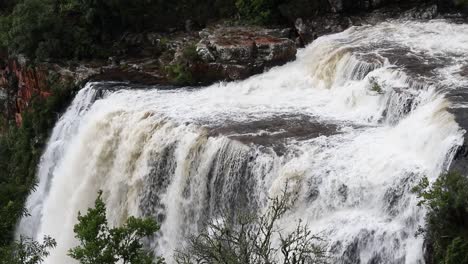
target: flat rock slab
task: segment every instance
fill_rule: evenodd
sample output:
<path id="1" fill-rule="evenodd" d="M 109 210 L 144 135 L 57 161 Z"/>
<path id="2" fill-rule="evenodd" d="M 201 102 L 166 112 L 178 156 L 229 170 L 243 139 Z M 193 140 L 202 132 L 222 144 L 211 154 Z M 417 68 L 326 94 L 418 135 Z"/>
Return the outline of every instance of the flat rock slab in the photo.
<path id="1" fill-rule="evenodd" d="M 218 27 L 216 28 L 206 29 L 200 32 L 201 41 L 197 45 L 197 52 L 202 61 L 197 67 L 204 70 L 198 72 L 211 77 L 215 76 L 222 79 L 229 80 L 234 80 L 243 79 L 253 74 L 261 72 L 268 68 L 284 64 L 295 59 L 297 51 L 295 42 L 289 38 L 291 34 L 291 29 L 267 29 L 255 27 Z M 236 72 L 230 72 L 231 69 Z"/>

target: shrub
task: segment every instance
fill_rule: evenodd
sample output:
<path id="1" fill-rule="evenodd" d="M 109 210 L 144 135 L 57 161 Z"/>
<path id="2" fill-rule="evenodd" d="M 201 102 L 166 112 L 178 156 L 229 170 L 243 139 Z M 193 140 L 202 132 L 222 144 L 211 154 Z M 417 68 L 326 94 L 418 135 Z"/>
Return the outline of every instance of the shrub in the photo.
<path id="1" fill-rule="evenodd" d="M 166 66 L 165 69 L 168 76 L 171 81 L 179 85 L 190 85 L 196 83 L 192 73 L 191 65 L 199 60 L 199 56 L 196 50 L 196 46 L 193 43 L 186 46 L 182 51 L 182 55 L 178 58 L 176 63 Z"/>
<path id="2" fill-rule="evenodd" d="M 228 216 L 223 216 L 215 222 L 209 223 L 205 231 L 198 235 L 190 238 L 188 247 L 178 252 L 175 258 L 177 263 L 182 264 L 208 263 L 219 264 L 247 264 L 251 263 L 260 264 L 272 264 L 281 263 L 285 264 L 314 263 L 326 263 L 326 253 L 322 244 L 322 239 L 312 234 L 308 227 L 300 222 L 294 231 L 287 233 L 280 229 L 277 222 L 287 211 L 295 200 L 285 191 L 282 196 L 271 200 L 271 205 L 266 212 L 259 216 L 252 214 L 241 214 L 235 219 Z M 279 244 L 274 243 L 274 238 L 279 238 Z"/>
<path id="3" fill-rule="evenodd" d="M 249 22 L 256 24 L 266 24 L 274 22 L 278 19 L 280 15 L 279 11 L 278 6 L 281 1 L 279 0 L 236 0 L 236 7 L 241 17 L 245 19 Z"/>
<path id="4" fill-rule="evenodd" d="M 149 264 L 153 263 L 153 258 L 152 253 L 143 249 L 142 238 L 153 235 L 160 228 L 153 219 L 142 219 L 133 217 L 129 217 L 122 227 L 109 228 L 106 216 L 106 207 L 102 199 L 102 192 L 99 192 L 94 208 L 89 208 L 86 215 L 79 214 L 77 223 L 74 228 L 75 234 L 81 245 L 69 250 L 69 255 L 84 264 L 112 264 L 116 263 L 131 264 Z M 163 258 L 157 258 L 157 263 L 164 263 Z"/>
<path id="5" fill-rule="evenodd" d="M 193 77 L 188 66 L 183 64 L 178 63 L 176 64 L 172 64 L 168 66 L 165 67 L 166 72 L 170 80 L 176 84 L 181 85 L 188 85 L 192 83 L 193 83 Z"/>
<path id="6" fill-rule="evenodd" d="M 449 264 L 467 263 L 468 257 L 468 178 L 458 173 L 452 172 L 440 176 L 430 187 L 429 181 L 425 178 L 413 189 L 421 199 L 419 204 L 427 207 L 428 211 L 426 217 L 425 235 L 433 250 L 433 257 L 435 262 Z"/>
<path id="7" fill-rule="evenodd" d="M 372 77 L 369 79 L 371 87 L 370 88 L 371 91 L 376 93 L 379 94 L 383 94 L 384 92 L 381 85 L 380 85 L 375 77 Z"/>
<path id="8" fill-rule="evenodd" d="M 22 237 L 11 245 L 9 246 L 0 248 L 0 264 L 39 264 L 43 262 L 45 258 L 49 255 L 49 249 L 56 247 L 56 243 L 54 239 L 50 237 L 45 236 L 42 243 L 29 239 Z"/>

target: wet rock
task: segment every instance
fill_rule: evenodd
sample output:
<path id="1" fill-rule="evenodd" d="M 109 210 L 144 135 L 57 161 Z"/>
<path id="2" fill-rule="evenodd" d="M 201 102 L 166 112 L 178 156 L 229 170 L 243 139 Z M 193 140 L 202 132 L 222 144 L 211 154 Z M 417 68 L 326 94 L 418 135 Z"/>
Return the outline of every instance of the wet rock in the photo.
<path id="1" fill-rule="evenodd" d="M 185 23 L 185 30 L 186 32 L 190 32 L 193 31 L 194 25 L 193 21 L 189 19 L 190 20 L 186 20 Z"/>
<path id="2" fill-rule="evenodd" d="M 202 30 L 198 35 L 202 38 L 196 47 L 197 52 L 202 62 L 196 65 L 197 71 L 197 78 L 206 80 L 215 76 L 224 80 L 236 80 L 245 78 L 253 74 L 261 72 L 265 69 L 282 64 L 295 59 L 297 49 L 294 41 L 288 38 L 291 34 L 291 29 L 268 29 L 253 27 L 218 27 L 218 28 Z M 200 71 L 205 68 L 207 72 Z"/>
<path id="3" fill-rule="evenodd" d="M 394 217 L 398 214 L 400 209 L 406 207 L 408 203 L 408 198 L 404 196 L 417 184 L 415 181 L 416 176 L 410 173 L 399 181 L 395 182 L 394 185 L 387 189 L 384 195 L 383 199 L 384 205 L 385 203 L 386 210 L 389 215 L 390 216 Z"/>
<path id="4" fill-rule="evenodd" d="M 422 6 L 413 8 L 403 13 L 402 17 L 408 19 L 419 19 L 424 20 L 433 19 L 437 17 L 438 15 L 438 6 L 436 5 L 430 5 L 428 6 Z"/>
<path id="5" fill-rule="evenodd" d="M 392 6 L 385 6 L 393 4 L 395 1 L 389 0 L 347 1 L 343 0 L 329 0 L 332 11 L 335 9 L 336 13 L 323 14 L 312 16 L 308 16 L 308 19 L 298 18 L 295 21 L 295 30 L 298 37 L 298 42 L 303 46 L 308 44 L 320 36 L 342 32 L 352 26 L 369 25 L 374 25 L 388 19 L 410 19 L 425 20 L 435 18 L 439 16 L 439 6 L 435 4 L 430 5 L 426 4 L 408 3 L 404 5 Z M 352 11 L 364 13 L 354 15 Z"/>
<path id="6" fill-rule="evenodd" d="M 137 34 L 124 34 L 124 35 L 121 40 L 121 42 L 125 43 L 127 45 L 136 46 L 140 46 L 144 44 L 144 42 L 145 38 L 143 34 L 139 33 Z"/>
<path id="7" fill-rule="evenodd" d="M 220 37 L 210 43 L 217 55 L 217 60 L 223 62 L 249 62 L 254 56 L 255 48 L 255 44 L 254 40 L 246 38 L 235 38 L 231 39 L 228 37 Z"/>
<path id="8" fill-rule="evenodd" d="M 256 62 L 260 64 L 265 62 L 272 63 L 278 62 L 280 64 L 294 59 L 297 51 L 294 42 L 288 39 L 280 39 L 275 37 L 267 36 L 262 36 L 254 39 L 254 43 L 257 51 Z"/>
<path id="9" fill-rule="evenodd" d="M 342 203 L 346 202 L 346 201 L 348 197 L 348 186 L 344 184 L 341 184 L 338 189 L 338 195 Z"/>
<path id="10" fill-rule="evenodd" d="M 311 43 L 315 38 L 316 40 L 317 36 L 315 32 L 313 27 L 305 24 L 302 18 L 298 18 L 295 22 L 295 28 L 298 35 L 298 41 L 297 41 L 299 46 L 303 46 L 306 44 Z"/>
<path id="11" fill-rule="evenodd" d="M 348 245 L 347 246 L 344 252 L 342 257 L 341 262 L 345 264 L 360 264 L 359 249 L 359 240 L 357 239 L 356 238 L 353 242 Z"/>
<path id="12" fill-rule="evenodd" d="M 313 41 L 317 38 L 324 35 L 342 32 L 346 29 L 352 26 L 361 24 L 361 18 L 356 18 L 352 21 L 351 17 L 345 16 L 338 14 L 329 14 L 331 15 L 317 17 L 304 21 L 300 18 L 296 20 L 295 24 L 295 28 L 300 40 L 301 46 L 307 45 Z"/>
<path id="13" fill-rule="evenodd" d="M 468 100 L 468 94 L 462 88 L 461 90 L 457 89 L 450 92 L 447 97 L 455 106 L 450 108 L 449 110 L 454 116 L 456 121 L 461 128 L 468 131 L 468 111 L 466 107 L 463 107 Z M 464 173 L 468 172 L 468 133 L 464 133 L 463 144 L 459 146 L 455 150 L 455 155 L 453 160 L 449 167 L 449 171 L 455 171 L 459 172 Z M 456 107 L 457 103 L 461 107 Z"/>
<path id="14" fill-rule="evenodd" d="M 114 56 L 112 56 L 108 58 L 108 62 L 112 67 L 116 67 L 118 64 L 118 59 Z"/>
<path id="15" fill-rule="evenodd" d="M 215 61 L 215 57 L 208 47 L 207 43 L 203 41 L 201 41 L 196 45 L 196 49 L 197 53 L 202 61 L 207 62 L 211 62 Z"/>

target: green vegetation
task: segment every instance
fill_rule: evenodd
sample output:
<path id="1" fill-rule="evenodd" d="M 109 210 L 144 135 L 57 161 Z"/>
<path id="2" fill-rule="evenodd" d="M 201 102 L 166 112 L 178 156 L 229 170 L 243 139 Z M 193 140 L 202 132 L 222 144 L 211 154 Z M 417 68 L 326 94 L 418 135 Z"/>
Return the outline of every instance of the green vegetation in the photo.
<path id="1" fill-rule="evenodd" d="M 294 19 L 298 16 L 314 16 L 319 9 L 327 10 L 329 4 L 324 0 L 317 1 L 295 0 L 208 0 L 204 1 L 190 0 L 167 1 L 161 0 L 10 0 L 0 2 L 0 47 L 7 47 L 11 55 L 24 54 L 29 58 L 41 61 L 48 60 L 107 58 L 118 53 L 119 42 L 126 33 L 144 33 L 154 31 L 167 31 L 171 29 L 183 29 L 186 21 L 190 20 L 196 25 L 204 25 L 214 20 L 239 18 L 236 23 L 271 24 L 281 24 Z"/>
<path id="2" fill-rule="evenodd" d="M 127 32 L 139 32 L 165 30 L 172 27 L 182 28 L 186 19 L 191 19 L 198 23 L 204 23 L 210 19 L 214 19 L 220 16 L 232 16 L 234 11 L 232 2 L 225 0 L 212 0 L 201 3 L 194 0 L 169 1 L 161 0 L 149 1 L 145 0 L 22 0 L 15 3 L 5 4 L 4 14 L 0 18 L 0 45 L 8 48 L 12 54 L 24 54 L 29 58 L 41 60 L 54 59 L 70 59 L 107 58 L 112 52 L 111 47 Z M 213 7 L 218 8 L 213 13 Z"/>
<path id="3" fill-rule="evenodd" d="M 0 193 L 0 247 L 9 246 L 13 239 L 14 228 L 18 220 L 27 213 L 23 207 L 27 197 L 36 184 L 35 176 L 38 163 L 49 134 L 55 123 L 59 115 L 69 103 L 74 90 L 74 86 L 70 84 L 54 84 L 52 95 L 46 98 L 35 95 L 30 104 L 29 109 L 22 114 L 23 121 L 21 126 L 17 128 L 16 123 L 11 121 L 1 124 L 8 127 L 0 129 L 0 149 Z"/>
<path id="4" fill-rule="evenodd" d="M 165 260 L 159 257 L 154 257 L 152 253 L 143 249 L 142 239 L 152 235 L 160 229 L 155 221 L 151 219 L 142 219 L 130 216 L 122 227 L 109 228 L 106 216 L 106 207 L 101 197 L 103 192 L 99 192 L 94 208 L 89 208 L 86 216 L 79 213 L 77 225 L 73 228 L 80 245 L 69 250 L 69 255 L 83 264 L 113 264 L 117 263 L 130 264 L 150 264 L 154 263 L 163 264 Z M 17 241 L 0 247 L 0 264 L 41 264 L 49 254 L 49 250 L 56 247 L 57 243 L 52 237 L 45 236 L 42 243 L 35 241 L 31 239 L 22 237 Z"/>
<path id="5" fill-rule="evenodd" d="M 38 264 L 43 262 L 45 258 L 49 255 L 49 249 L 56 247 L 56 243 L 55 240 L 47 236 L 45 236 L 42 244 L 36 241 L 22 237 L 17 241 L 16 241 L 9 246 L 0 248 L 0 264 Z"/>
<path id="6" fill-rule="evenodd" d="M 460 7 L 466 7 L 464 8 L 468 7 L 468 0 L 455 0 L 455 4 Z"/>
<path id="7" fill-rule="evenodd" d="M 0 46 L 7 47 L 11 54 L 23 54 L 32 59 L 44 60 L 106 58 L 117 53 L 116 45 L 125 33 L 141 33 L 153 31 L 167 31 L 171 29 L 183 29 L 186 21 L 190 20 L 196 25 L 205 25 L 213 20 L 226 19 L 237 19 L 235 23 L 272 24 L 279 24 L 292 23 L 297 17 L 312 17 L 329 11 L 334 8 L 329 0 L 207 0 L 203 1 L 193 0 L 179 0 L 175 1 L 159 0 L 1 0 L 0 4 Z M 455 0 L 453 3 L 460 8 L 467 7 L 467 0 Z"/>
<path id="8" fill-rule="evenodd" d="M 420 184 L 413 189 L 421 199 L 420 204 L 426 206 L 428 210 L 426 217 L 427 224 L 423 230 L 427 239 L 431 246 L 433 263 L 455 264 L 464 263 L 468 263 L 468 178 L 458 173 L 451 172 L 440 176 L 431 186 L 426 178 L 421 181 Z"/>
<path id="9" fill-rule="evenodd" d="M 278 227 L 278 220 L 287 212 L 294 202 L 293 196 L 287 195 L 285 191 L 279 198 L 271 199 L 271 204 L 267 211 L 259 216 L 252 214 L 242 215 L 235 219 L 225 216 L 214 223 L 210 223 L 205 231 L 198 235 L 190 238 L 188 247 L 176 254 L 176 263 L 183 264 L 209 263 L 218 264 L 247 264 L 251 263 L 260 264 L 274 264 L 327 263 L 326 252 L 322 245 L 322 239 L 312 234 L 308 227 L 299 221 L 295 230 L 289 233 L 285 232 Z M 280 238 L 280 244 L 273 243 L 274 238 Z"/>
<path id="10" fill-rule="evenodd" d="M 83 264 L 112 264 L 116 263 L 131 264 L 149 264 L 154 263 L 154 257 L 151 253 L 143 249 L 142 238 L 153 235 L 160 228 L 153 219 L 141 219 L 130 216 L 122 227 L 109 228 L 106 216 L 106 207 L 101 197 L 103 192 L 99 192 L 98 197 L 95 202 L 95 207 L 89 209 L 86 215 L 79 214 L 78 218 L 79 223 L 75 225 L 74 230 L 76 237 L 80 242 L 80 245 L 70 250 L 69 255 Z M 164 259 L 157 257 L 156 263 L 164 263 Z"/>
<path id="11" fill-rule="evenodd" d="M 273 23 L 279 19 L 280 13 L 278 7 L 279 4 L 285 1 L 277 0 L 236 0 L 236 6 L 242 18 L 244 18 L 251 22 L 255 24 L 264 24 Z"/>
<path id="12" fill-rule="evenodd" d="M 190 68 L 190 64 L 196 63 L 199 59 L 198 54 L 196 50 L 196 45 L 193 43 L 186 47 L 182 52 L 182 55 L 178 58 L 176 63 L 168 65 L 165 69 L 169 78 L 175 83 L 181 85 L 185 85 L 192 84 L 195 82 Z"/>
<path id="13" fill-rule="evenodd" d="M 371 91 L 376 93 L 379 94 L 383 94 L 384 92 L 381 85 L 378 83 L 375 77 L 372 77 L 369 79 L 371 87 L 370 88 Z"/>
<path id="14" fill-rule="evenodd" d="M 176 84 L 180 85 L 191 84 L 193 83 L 193 77 L 188 66 L 189 65 L 178 63 L 177 64 L 167 65 L 165 69 L 168 74 L 169 78 Z"/>

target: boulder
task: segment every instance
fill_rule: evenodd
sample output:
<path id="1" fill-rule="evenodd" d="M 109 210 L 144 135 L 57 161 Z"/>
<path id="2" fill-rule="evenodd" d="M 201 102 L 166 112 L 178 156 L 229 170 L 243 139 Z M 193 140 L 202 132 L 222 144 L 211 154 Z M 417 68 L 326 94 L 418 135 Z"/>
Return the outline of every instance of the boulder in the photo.
<path id="1" fill-rule="evenodd" d="M 414 19 L 427 20 L 436 18 L 438 15 L 438 6 L 434 4 L 435 5 L 431 5 L 425 6 L 425 5 L 413 8 L 409 10 L 408 10 L 402 14 L 402 17 L 408 19 Z"/>
<path id="2" fill-rule="evenodd" d="M 350 27 L 361 23 L 361 19 L 352 19 L 351 17 L 338 14 L 329 14 L 331 15 L 317 17 L 304 21 L 300 18 L 296 19 L 295 25 L 296 31 L 299 38 L 298 42 L 302 46 L 309 44 L 317 38 L 324 35 L 342 32 L 344 30 Z"/>
<path id="3" fill-rule="evenodd" d="M 297 49 L 294 41 L 289 38 L 291 35 L 291 29 L 268 29 L 256 27 L 228 27 L 220 26 L 216 28 L 202 30 L 199 34 L 201 39 L 196 47 L 197 52 L 201 62 L 197 63 L 195 71 L 196 78 L 205 80 L 209 79 L 232 80 L 244 79 L 252 74 L 258 73 L 270 67 L 281 65 L 287 62 L 295 59 Z"/>
<path id="4" fill-rule="evenodd" d="M 302 46 L 309 44 L 317 38 L 324 35 L 338 33 L 343 31 L 352 26 L 369 25 L 373 25 L 379 23 L 388 19 L 423 20 L 433 19 L 439 17 L 440 13 L 439 5 L 435 4 L 410 4 L 378 8 L 383 5 L 395 2 L 390 0 L 371 0 L 367 1 L 359 1 L 353 2 L 355 6 L 358 10 L 379 8 L 374 11 L 357 15 L 342 13 L 337 13 L 317 16 L 304 20 L 298 17 L 295 22 L 295 30 L 298 37 L 298 44 Z M 337 9 L 342 6 L 346 10 L 350 10 L 352 3 L 336 0 L 338 1 L 330 1 L 335 4 Z"/>

